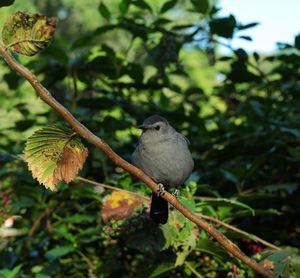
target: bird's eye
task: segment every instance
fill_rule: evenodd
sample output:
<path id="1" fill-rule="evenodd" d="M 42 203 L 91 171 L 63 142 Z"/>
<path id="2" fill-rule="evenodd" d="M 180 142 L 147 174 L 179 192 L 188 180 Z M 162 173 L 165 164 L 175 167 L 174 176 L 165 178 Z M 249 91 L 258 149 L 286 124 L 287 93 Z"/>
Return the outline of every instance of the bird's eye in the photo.
<path id="1" fill-rule="evenodd" d="M 160 126 L 158 124 L 155 128 L 156 130 L 160 130 Z"/>

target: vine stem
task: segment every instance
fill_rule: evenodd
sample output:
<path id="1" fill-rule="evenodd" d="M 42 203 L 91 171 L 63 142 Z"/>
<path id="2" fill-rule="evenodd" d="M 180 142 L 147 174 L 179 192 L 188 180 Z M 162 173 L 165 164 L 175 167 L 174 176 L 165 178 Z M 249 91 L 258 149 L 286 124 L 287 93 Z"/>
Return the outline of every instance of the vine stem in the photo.
<path id="1" fill-rule="evenodd" d="M 27 80 L 35 90 L 41 99 L 51 107 L 62 117 L 67 121 L 74 131 L 101 150 L 107 155 L 109 159 L 122 168 L 135 176 L 149 186 L 153 192 L 157 192 L 159 189 L 159 185 L 139 169 L 128 162 L 115 153 L 106 142 L 94 134 L 74 117 L 67 108 L 60 104 L 42 84 L 38 81 L 37 77 L 15 59 L 2 43 L 0 45 L 0 54 L 11 68 L 13 70 L 19 74 Z M 239 248 L 239 247 L 228 239 L 211 225 L 204 221 L 198 218 L 195 214 L 190 211 L 172 195 L 165 191 L 162 196 L 167 201 L 188 219 L 204 230 L 209 234 L 232 255 L 239 259 L 264 277 L 271 278 L 275 276 L 261 265 L 244 254 Z"/>

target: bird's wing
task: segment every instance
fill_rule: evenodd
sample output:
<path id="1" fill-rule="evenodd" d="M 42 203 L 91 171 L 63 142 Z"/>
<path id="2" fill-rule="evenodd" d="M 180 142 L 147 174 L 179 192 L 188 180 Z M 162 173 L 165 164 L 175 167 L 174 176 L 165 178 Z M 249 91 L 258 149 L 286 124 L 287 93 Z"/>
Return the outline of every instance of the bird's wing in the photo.
<path id="1" fill-rule="evenodd" d="M 183 141 L 188 145 L 190 145 L 190 140 L 189 142 L 188 138 L 183 135 L 179 133 L 177 133 L 180 140 Z"/>

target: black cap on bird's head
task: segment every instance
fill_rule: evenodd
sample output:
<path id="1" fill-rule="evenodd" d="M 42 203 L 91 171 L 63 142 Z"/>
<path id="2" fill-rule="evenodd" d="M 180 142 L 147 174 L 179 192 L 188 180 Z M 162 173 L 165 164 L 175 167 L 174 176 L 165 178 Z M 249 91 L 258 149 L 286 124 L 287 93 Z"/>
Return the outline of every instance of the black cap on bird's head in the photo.
<path id="1" fill-rule="evenodd" d="M 152 128 L 155 128 L 157 123 L 163 123 L 168 124 L 168 121 L 164 118 L 158 115 L 153 115 L 144 120 L 143 124 L 138 126 L 139 128 L 144 130 Z"/>

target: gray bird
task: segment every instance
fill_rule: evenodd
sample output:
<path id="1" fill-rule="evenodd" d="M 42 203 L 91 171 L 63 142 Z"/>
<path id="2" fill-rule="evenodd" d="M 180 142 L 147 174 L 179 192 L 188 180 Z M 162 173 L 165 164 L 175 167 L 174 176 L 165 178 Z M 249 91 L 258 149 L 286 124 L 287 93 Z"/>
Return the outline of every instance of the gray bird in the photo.
<path id="1" fill-rule="evenodd" d="M 145 120 L 141 126 L 139 126 L 143 131 L 136 148 L 132 156 L 132 163 L 146 174 L 161 186 L 161 191 L 170 189 L 168 187 L 177 187 L 182 185 L 191 173 L 194 167 L 194 162 L 188 147 L 189 143 L 188 139 L 179 133 L 170 125 L 166 119 L 158 115 L 153 115 Z M 164 224 L 168 221 L 168 202 L 163 199 L 159 194 L 153 192 L 150 210 L 150 215 L 154 222 Z"/>

